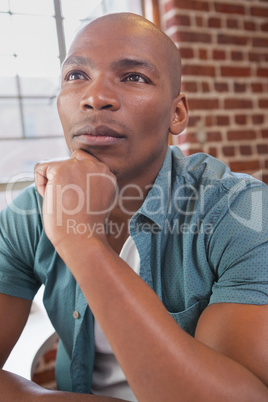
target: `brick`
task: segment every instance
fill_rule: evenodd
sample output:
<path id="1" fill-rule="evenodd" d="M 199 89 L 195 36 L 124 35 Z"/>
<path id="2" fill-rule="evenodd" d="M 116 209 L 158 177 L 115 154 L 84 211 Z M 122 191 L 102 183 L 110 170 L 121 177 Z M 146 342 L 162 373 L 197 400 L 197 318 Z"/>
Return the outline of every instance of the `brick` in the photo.
<path id="1" fill-rule="evenodd" d="M 208 20 L 208 27 L 213 28 L 221 28 L 222 24 L 222 22 L 220 18 L 212 17 L 211 16 Z"/>
<path id="2" fill-rule="evenodd" d="M 236 141 L 251 140 L 256 139 L 256 132 L 253 130 L 230 130 L 227 132 L 227 136 L 228 140 L 232 141 Z"/>
<path id="3" fill-rule="evenodd" d="M 253 114 L 252 119 L 253 124 L 257 124 L 255 125 L 262 124 L 264 121 L 264 115 L 254 115 Z"/>
<path id="4" fill-rule="evenodd" d="M 241 83 L 235 82 L 234 85 L 234 92 L 237 93 L 241 93 L 246 91 L 247 87 L 247 85 L 243 83 Z"/>
<path id="5" fill-rule="evenodd" d="M 268 68 L 257 68 L 257 76 L 259 77 L 263 77 L 268 78 Z"/>
<path id="6" fill-rule="evenodd" d="M 233 109 L 251 109 L 253 105 L 252 102 L 252 100 L 248 99 L 242 99 L 226 98 L 224 101 L 224 108 L 228 110 Z"/>
<path id="7" fill-rule="evenodd" d="M 215 67 L 213 66 L 205 65 L 207 66 L 198 65 L 200 64 L 196 65 L 184 64 L 182 67 L 182 75 L 184 75 L 205 76 L 214 77 L 215 75 Z"/>
<path id="8" fill-rule="evenodd" d="M 266 23 L 261 24 L 260 28 L 262 29 L 260 30 L 267 32 L 268 30 L 268 22 Z"/>
<path id="9" fill-rule="evenodd" d="M 262 181 L 267 184 L 268 184 L 268 175 L 263 174 L 262 177 Z"/>
<path id="10" fill-rule="evenodd" d="M 259 99 L 259 107 L 262 108 L 266 108 L 264 109 L 268 108 L 268 99 Z"/>
<path id="11" fill-rule="evenodd" d="M 48 363 L 52 361 L 56 361 L 57 350 L 56 348 L 54 349 L 49 349 L 43 356 L 43 358 L 45 363 Z"/>
<path id="12" fill-rule="evenodd" d="M 208 83 L 206 82 L 202 82 L 202 92 L 204 93 L 211 92 L 210 89 L 210 87 Z"/>
<path id="13" fill-rule="evenodd" d="M 215 142 L 222 141 L 222 137 L 220 132 L 208 132 L 207 135 L 207 141 L 210 142 Z"/>
<path id="14" fill-rule="evenodd" d="M 226 58 L 226 52 L 223 50 L 214 50 L 213 53 L 213 59 L 216 60 L 225 60 Z"/>
<path id="15" fill-rule="evenodd" d="M 225 115 L 221 115 L 223 116 L 216 116 L 216 122 L 218 126 L 228 126 L 230 124 L 230 120 L 229 116 Z"/>
<path id="16" fill-rule="evenodd" d="M 234 29 L 238 29 L 239 27 L 239 23 L 237 19 L 227 19 L 227 28 Z"/>
<path id="17" fill-rule="evenodd" d="M 240 61 L 244 59 L 244 54 L 241 52 L 236 51 L 232 51 L 231 53 L 231 57 L 233 61 Z"/>
<path id="18" fill-rule="evenodd" d="M 209 2 L 205 1 L 195 0 L 177 0 L 175 3 L 177 8 L 180 10 L 185 10 L 204 11 L 209 11 Z M 174 1 L 173 4 L 174 6 Z"/>
<path id="19" fill-rule="evenodd" d="M 202 32 L 192 32 L 180 31 L 178 34 L 179 37 L 181 42 L 202 43 L 210 43 L 212 42 L 212 38 L 211 34 Z"/>
<path id="20" fill-rule="evenodd" d="M 229 88 L 227 83 L 223 83 L 215 82 L 214 86 L 216 91 L 219 92 L 228 92 Z"/>
<path id="21" fill-rule="evenodd" d="M 210 116 L 206 116 L 205 122 L 205 126 L 208 127 L 214 126 L 215 125 L 214 120 L 215 120 L 214 116 L 208 115 Z"/>
<path id="22" fill-rule="evenodd" d="M 229 35 L 223 34 L 218 34 L 218 43 L 221 44 L 230 44 L 234 45 L 245 46 L 248 42 L 248 37 L 244 36 Z"/>
<path id="23" fill-rule="evenodd" d="M 196 136 L 196 133 L 194 132 L 188 132 L 190 131 L 186 132 L 186 134 L 182 135 L 180 135 L 178 139 L 179 139 L 179 144 L 188 143 L 198 143 Z"/>
<path id="24" fill-rule="evenodd" d="M 172 0 L 171 1 L 165 4 L 164 7 L 164 11 L 165 13 L 169 11 L 174 8 L 174 1 Z"/>
<path id="25" fill-rule="evenodd" d="M 229 14 L 237 14 L 244 15 L 245 13 L 245 7 L 241 5 L 237 5 L 229 3 L 215 3 L 215 11 L 217 12 Z"/>
<path id="26" fill-rule="evenodd" d="M 189 104 L 190 110 L 211 110 L 218 109 L 219 107 L 219 100 L 217 99 L 209 98 L 205 98 L 203 97 L 202 99 L 194 98 L 188 98 L 188 102 Z"/>
<path id="27" fill-rule="evenodd" d="M 256 30 L 256 24 L 252 21 L 245 21 L 244 24 L 244 28 L 245 30 L 254 31 Z"/>
<path id="28" fill-rule="evenodd" d="M 248 145 L 241 145 L 240 147 L 240 151 L 241 155 L 246 156 L 252 155 L 252 147 Z"/>
<path id="29" fill-rule="evenodd" d="M 260 154 L 268 154 L 268 144 L 257 144 L 257 152 Z"/>
<path id="30" fill-rule="evenodd" d="M 34 374 L 32 379 L 33 381 L 34 382 L 40 385 L 45 384 L 50 382 L 55 381 L 55 371 L 54 369 L 50 369 L 50 370 L 43 371 L 39 373 L 36 373 Z"/>
<path id="31" fill-rule="evenodd" d="M 252 16 L 261 17 L 268 17 L 268 7 L 251 7 L 250 10 L 250 12 Z"/>
<path id="32" fill-rule="evenodd" d="M 222 147 L 222 151 L 224 155 L 225 156 L 234 156 L 235 154 L 235 148 L 232 146 L 224 146 Z"/>
<path id="33" fill-rule="evenodd" d="M 262 83 L 253 83 L 252 82 L 251 87 L 252 92 L 260 92 L 260 93 L 264 92 L 264 88 Z"/>
<path id="34" fill-rule="evenodd" d="M 221 69 L 221 75 L 224 77 L 247 77 L 251 76 L 251 68 L 249 67 L 240 67 L 226 66 L 222 66 Z"/>
<path id="35" fill-rule="evenodd" d="M 247 124 L 247 116 L 245 115 L 237 115 L 236 114 L 235 119 L 236 124 L 243 125 Z"/>
<path id="36" fill-rule="evenodd" d="M 256 62 L 260 62 L 264 59 L 263 55 L 263 51 L 262 53 L 251 52 L 250 51 L 248 55 L 249 61 Z"/>
<path id="37" fill-rule="evenodd" d="M 202 153 L 204 152 L 203 148 L 199 147 L 200 148 L 190 148 L 184 151 L 184 154 L 187 156 L 194 155 L 192 154 L 198 153 Z"/>
<path id="38" fill-rule="evenodd" d="M 197 83 L 193 81 L 183 81 L 182 83 L 182 87 L 183 91 L 188 92 L 197 92 L 198 88 L 197 87 Z"/>
<path id="39" fill-rule="evenodd" d="M 182 59 L 187 58 L 192 58 L 194 57 L 194 53 L 192 48 L 186 47 L 180 47 L 179 52 L 180 50 L 180 54 Z"/>
<path id="40" fill-rule="evenodd" d="M 197 16 L 196 19 L 196 26 L 201 27 L 203 27 L 204 26 L 203 19 L 201 16 Z"/>
<path id="41" fill-rule="evenodd" d="M 252 43 L 253 47 L 264 47 L 266 50 L 268 46 L 268 39 L 263 37 L 253 37 L 252 39 Z"/>
<path id="42" fill-rule="evenodd" d="M 199 59 L 203 60 L 207 60 L 208 59 L 207 50 L 208 49 L 199 49 Z"/>
<path id="43" fill-rule="evenodd" d="M 217 158 L 218 154 L 218 151 L 216 147 L 210 147 L 208 151 L 208 154 L 216 158 Z"/>
<path id="44" fill-rule="evenodd" d="M 192 127 L 197 125 L 196 124 L 200 121 L 200 116 L 191 116 L 190 114 L 188 122 L 188 127 Z"/>
<path id="45" fill-rule="evenodd" d="M 250 172 L 261 169 L 260 168 L 260 164 L 258 160 L 249 160 L 245 161 L 238 161 L 230 162 L 229 164 L 230 168 L 232 171 L 241 172 Z"/>
<path id="46" fill-rule="evenodd" d="M 173 26 L 179 27 L 182 26 L 190 26 L 190 17 L 187 15 L 176 15 L 166 21 L 166 27 L 167 29 Z"/>

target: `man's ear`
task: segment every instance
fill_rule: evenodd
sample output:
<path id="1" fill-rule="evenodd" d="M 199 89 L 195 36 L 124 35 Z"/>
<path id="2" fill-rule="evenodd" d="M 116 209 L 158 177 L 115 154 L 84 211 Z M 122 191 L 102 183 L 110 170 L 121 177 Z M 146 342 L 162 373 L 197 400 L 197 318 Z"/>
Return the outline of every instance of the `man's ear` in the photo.
<path id="1" fill-rule="evenodd" d="M 172 119 L 169 130 L 172 135 L 177 135 L 181 133 L 186 127 L 188 122 L 188 105 L 187 100 L 184 94 L 180 93 L 174 100 L 173 107 L 173 114 Z"/>

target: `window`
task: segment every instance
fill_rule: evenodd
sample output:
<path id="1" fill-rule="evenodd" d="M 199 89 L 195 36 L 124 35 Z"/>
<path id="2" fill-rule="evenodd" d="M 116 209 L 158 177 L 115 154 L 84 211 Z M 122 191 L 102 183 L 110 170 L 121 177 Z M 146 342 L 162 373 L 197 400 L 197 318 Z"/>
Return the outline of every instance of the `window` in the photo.
<path id="1" fill-rule="evenodd" d="M 25 185 L 33 179 L 33 167 L 38 160 L 57 157 L 62 157 L 68 154 L 56 108 L 56 98 L 58 90 L 60 71 L 60 66 L 72 39 L 79 28 L 99 16 L 112 12 L 129 11 L 142 14 L 142 0 L 22 0 L 0 0 L 0 152 L 0 210 L 14 195 L 14 189 L 21 187 L 21 181 Z M 11 195 L 6 192 L 8 182 Z"/>

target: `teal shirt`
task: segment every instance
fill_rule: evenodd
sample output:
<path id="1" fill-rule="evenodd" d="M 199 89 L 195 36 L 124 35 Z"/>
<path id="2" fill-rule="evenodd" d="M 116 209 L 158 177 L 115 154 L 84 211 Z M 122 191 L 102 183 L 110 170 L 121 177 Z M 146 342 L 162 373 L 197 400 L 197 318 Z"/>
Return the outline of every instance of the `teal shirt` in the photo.
<path id="1" fill-rule="evenodd" d="M 196 154 L 186 158 L 177 146 L 168 149 L 164 163 L 142 207 L 135 213 L 130 222 L 129 231 L 137 247 L 141 259 L 140 276 L 154 290 L 176 322 L 189 334 L 194 335 L 196 325 L 200 315 L 207 305 L 214 303 L 225 303 L 268 304 L 268 192 L 265 184 L 246 175 L 232 173 L 225 164 L 205 154 Z M 90 392 L 94 361 L 94 318 L 80 289 L 68 268 L 57 254 L 44 232 L 41 213 L 41 198 L 32 185 L 22 192 L 0 215 L 0 292 L 14 296 L 32 300 L 41 284 L 45 285 L 44 304 L 52 323 L 60 338 L 58 380 L 59 388 L 85 393 Z M 70 378 L 71 386 L 66 384 Z"/>

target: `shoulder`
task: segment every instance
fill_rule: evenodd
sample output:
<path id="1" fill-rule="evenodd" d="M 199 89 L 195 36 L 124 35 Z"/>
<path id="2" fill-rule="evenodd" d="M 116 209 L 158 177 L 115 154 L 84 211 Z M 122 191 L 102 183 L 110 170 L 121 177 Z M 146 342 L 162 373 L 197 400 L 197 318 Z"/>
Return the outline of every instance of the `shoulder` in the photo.
<path id="1" fill-rule="evenodd" d="M 21 232 L 36 234 L 43 229 L 42 218 L 42 197 L 38 193 L 34 185 L 31 185 L 21 191 L 19 195 L 12 200 L 10 194 L 10 199 L 7 199 L 8 205 L 0 213 L 0 223 L 2 235 L 10 235 L 14 232 L 16 234 L 18 230 Z"/>
<path id="2" fill-rule="evenodd" d="M 210 204 L 211 199 L 214 205 L 220 200 L 227 197 L 229 203 L 246 190 L 247 193 L 254 193 L 263 194 L 267 196 L 268 192 L 268 187 L 261 181 L 247 174 L 232 172 L 226 164 L 219 160 L 211 156 L 204 153 L 198 153 L 186 157 L 178 147 L 171 147 L 172 155 L 172 180 L 173 188 L 180 187 L 181 192 L 192 193 L 198 194 L 195 201 L 200 201 L 200 197 L 206 197 L 201 201 Z"/>

